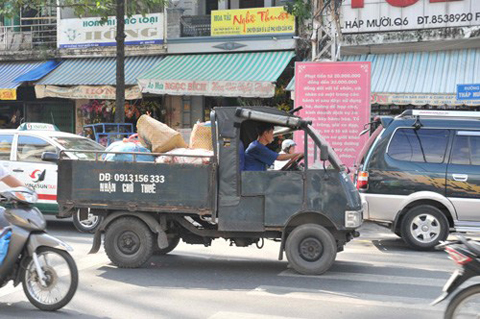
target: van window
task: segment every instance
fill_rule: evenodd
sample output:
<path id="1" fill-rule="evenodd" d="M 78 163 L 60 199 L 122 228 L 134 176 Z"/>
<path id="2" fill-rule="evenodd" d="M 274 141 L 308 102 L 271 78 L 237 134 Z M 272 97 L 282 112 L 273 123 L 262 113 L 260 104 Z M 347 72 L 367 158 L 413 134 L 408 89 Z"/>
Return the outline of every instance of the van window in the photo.
<path id="1" fill-rule="evenodd" d="M 56 152 L 56 148 L 52 145 L 44 140 L 36 137 L 28 136 L 19 136 L 17 146 L 17 161 L 41 162 L 41 156 L 43 152 Z"/>
<path id="2" fill-rule="evenodd" d="M 0 135 L 0 160 L 10 160 L 10 156 L 12 143 L 13 139 L 13 135 Z"/>
<path id="3" fill-rule="evenodd" d="M 470 165 L 480 165 L 480 136 L 456 136 L 453 147 L 452 152 L 451 164 Z"/>
<path id="4" fill-rule="evenodd" d="M 431 129 L 420 129 L 418 130 L 406 128 L 397 130 L 390 143 L 388 153 L 394 159 L 405 161 L 431 163 L 443 163 L 449 139 L 449 130 Z"/>

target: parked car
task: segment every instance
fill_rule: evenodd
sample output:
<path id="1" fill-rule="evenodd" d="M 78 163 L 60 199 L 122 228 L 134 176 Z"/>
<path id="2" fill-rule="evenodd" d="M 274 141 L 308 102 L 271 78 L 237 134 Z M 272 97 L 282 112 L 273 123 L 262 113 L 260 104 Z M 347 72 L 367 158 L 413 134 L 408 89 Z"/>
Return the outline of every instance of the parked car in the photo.
<path id="1" fill-rule="evenodd" d="M 369 150 L 361 155 L 357 162 L 359 166 L 354 178 L 361 195 L 364 207 L 364 218 L 388 227 L 413 248 L 420 250 L 432 249 L 439 241 L 446 239 L 450 231 L 480 231 L 480 112 L 440 111 L 409 110 L 396 117 L 381 117 L 379 126 L 367 143 Z"/>
<path id="2" fill-rule="evenodd" d="M 60 132 L 54 125 L 41 123 L 24 123 L 17 129 L 8 129 L 0 130 L 0 164 L 10 170 L 12 174 L 37 192 L 39 200 L 37 206 L 44 214 L 58 215 L 57 192 L 57 165 L 54 163 L 42 161 L 41 156 L 43 152 L 53 152 L 58 153 L 62 150 L 70 149 L 83 150 L 104 150 L 103 146 L 87 138 L 64 132 Z M 83 232 L 92 232 L 99 223 L 98 217 L 90 214 L 88 219 L 80 220 L 79 213 L 73 215 L 73 222 L 76 228 Z M 94 154 L 86 153 L 74 153 L 68 152 L 65 156 L 72 159 L 94 159 Z M 0 191 L 6 190 L 6 186 L 1 184 Z"/>

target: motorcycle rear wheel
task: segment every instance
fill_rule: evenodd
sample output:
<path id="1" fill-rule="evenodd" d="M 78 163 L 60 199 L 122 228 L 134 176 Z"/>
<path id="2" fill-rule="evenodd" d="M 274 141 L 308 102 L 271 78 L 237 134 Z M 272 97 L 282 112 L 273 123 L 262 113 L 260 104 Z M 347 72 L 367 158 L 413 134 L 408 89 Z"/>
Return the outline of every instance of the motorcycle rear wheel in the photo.
<path id="1" fill-rule="evenodd" d="M 446 310 L 444 318 L 447 319 L 455 319 L 478 318 L 480 311 L 480 284 L 476 284 L 466 288 L 462 290 L 453 297 L 450 302 Z"/>
<path id="2" fill-rule="evenodd" d="M 78 287 L 78 271 L 74 260 L 68 252 L 50 247 L 40 247 L 36 252 L 42 269 L 46 277 L 45 284 L 42 284 L 36 270 L 34 262 L 31 257 L 27 262 L 27 266 L 24 271 L 22 277 L 22 283 L 23 289 L 29 301 L 36 307 L 41 310 L 48 311 L 55 311 L 67 305 L 73 297 Z"/>

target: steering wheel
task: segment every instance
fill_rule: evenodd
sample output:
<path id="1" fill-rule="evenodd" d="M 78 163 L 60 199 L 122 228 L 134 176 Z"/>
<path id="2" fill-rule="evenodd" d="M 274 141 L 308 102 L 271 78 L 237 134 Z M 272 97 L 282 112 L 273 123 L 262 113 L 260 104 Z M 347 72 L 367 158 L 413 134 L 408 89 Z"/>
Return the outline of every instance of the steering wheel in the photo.
<path id="1" fill-rule="evenodd" d="M 303 160 L 304 156 L 302 153 L 301 155 L 291 159 L 279 170 L 284 171 L 300 170 L 299 165 L 299 163 Z"/>

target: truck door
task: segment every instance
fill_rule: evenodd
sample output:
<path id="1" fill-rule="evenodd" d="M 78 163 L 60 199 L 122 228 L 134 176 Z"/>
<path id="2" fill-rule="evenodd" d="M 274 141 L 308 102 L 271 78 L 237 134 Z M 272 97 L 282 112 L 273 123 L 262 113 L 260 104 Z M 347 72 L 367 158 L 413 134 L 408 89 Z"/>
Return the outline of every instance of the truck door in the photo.
<path id="1" fill-rule="evenodd" d="M 449 164 L 447 170 L 447 188 L 446 195 L 453 204 L 457 212 L 458 220 L 463 221 L 475 221 L 480 222 L 480 210 L 479 212 L 480 202 L 480 131 L 457 131 L 454 140 Z"/>
<path id="2" fill-rule="evenodd" d="M 58 210 L 56 201 L 57 195 L 57 164 L 42 161 L 41 156 L 43 152 L 56 152 L 56 147 L 51 144 L 47 141 L 38 137 L 26 135 L 18 135 L 15 151 L 13 154 L 13 160 L 10 168 L 14 176 L 36 191 L 38 195 L 38 207 L 45 213 L 54 213 Z"/>

